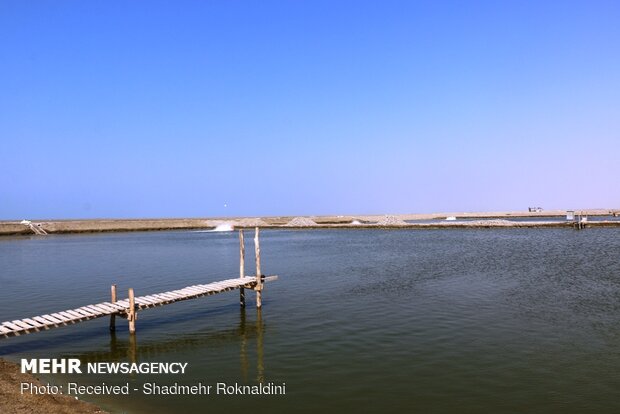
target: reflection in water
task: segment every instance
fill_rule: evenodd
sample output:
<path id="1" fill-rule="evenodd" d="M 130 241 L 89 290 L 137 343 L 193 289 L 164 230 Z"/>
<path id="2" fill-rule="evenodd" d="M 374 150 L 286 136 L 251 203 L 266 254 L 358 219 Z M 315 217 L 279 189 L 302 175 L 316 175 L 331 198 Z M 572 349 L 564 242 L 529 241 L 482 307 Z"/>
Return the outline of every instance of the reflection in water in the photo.
<path id="1" fill-rule="evenodd" d="M 239 327 L 241 343 L 240 352 L 241 370 L 243 381 L 247 383 L 248 373 L 248 367 L 247 344 L 246 316 L 245 307 L 240 307 L 240 320 Z"/>
<path id="2" fill-rule="evenodd" d="M 116 359 L 122 358 L 123 354 L 126 355 L 127 360 L 132 363 L 138 363 L 137 356 L 138 352 L 137 347 L 137 343 L 136 334 L 129 335 L 128 340 L 126 345 L 121 341 L 120 345 L 115 331 L 110 331 L 110 351 L 109 355 Z M 97 357 L 97 359 L 107 359 L 104 357 Z M 88 355 L 86 358 L 90 359 L 92 355 Z"/>
<path id="3" fill-rule="evenodd" d="M 249 365 L 247 344 L 248 346 L 248 333 L 251 329 L 251 327 L 249 328 L 246 321 L 246 309 L 241 307 L 240 314 L 239 332 L 240 342 L 240 354 L 241 370 L 243 381 L 247 383 L 248 377 L 248 369 Z M 257 349 L 257 383 L 264 383 L 264 353 L 263 340 L 264 326 L 262 318 L 262 309 L 258 307 L 255 326 Z"/>
<path id="4" fill-rule="evenodd" d="M 262 318 L 262 308 L 257 308 L 256 328 L 257 336 L 257 383 L 264 383 L 264 369 L 263 356 L 264 352 L 263 347 L 263 336 L 264 328 Z"/>
<path id="5" fill-rule="evenodd" d="M 136 363 L 137 361 L 137 342 L 136 335 L 137 334 L 133 333 L 129 335 L 128 360 L 131 361 L 129 362 Z"/>
<path id="6" fill-rule="evenodd" d="M 160 359 L 167 354 L 175 352 L 201 348 L 217 343 L 240 342 L 240 364 L 243 381 L 248 383 L 250 360 L 248 346 L 249 342 L 256 339 L 256 359 L 257 381 L 262 384 L 265 380 L 264 355 L 264 335 L 265 329 L 261 309 L 257 309 L 256 322 L 252 324 L 247 322 L 246 308 L 240 308 L 239 322 L 237 327 L 221 330 L 204 335 L 198 336 L 194 334 L 189 334 L 167 341 L 150 342 L 138 346 L 137 339 L 137 334 L 132 334 L 119 338 L 115 332 L 110 332 L 109 351 L 93 351 L 70 355 L 78 358 L 83 362 L 119 361 L 126 360 L 132 363 L 137 363 L 144 360 L 155 359 Z"/>

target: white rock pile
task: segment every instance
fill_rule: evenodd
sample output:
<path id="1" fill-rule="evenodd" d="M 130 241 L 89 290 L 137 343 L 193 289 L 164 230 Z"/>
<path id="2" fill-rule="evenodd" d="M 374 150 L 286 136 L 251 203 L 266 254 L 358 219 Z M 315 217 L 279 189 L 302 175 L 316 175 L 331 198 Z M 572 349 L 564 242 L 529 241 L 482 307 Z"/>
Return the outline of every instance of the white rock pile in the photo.
<path id="1" fill-rule="evenodd" d="M 305 217 L 296 217 L 286 224 L 285 226 L 290 227 L 306 227 L 317 226 L 317 223 L 312 220 L 312 219 Z"/>
<path id="2" fill-rule="evenodd" d="M 484 219 L 480 220 L 474 220 L 465 222 L 466 225 L 471 226 L 491 226 L 496 227 L 511 226 L 515 226 L 515 222 L 507 220 L 501 219 Z"/>
<path id="3" fill-rule="evenodd" d="M 397 217 L 392 215 L 386 215 L 380 220 L 376 223 L 377 225 L 382 226 L 394 226 L 407 225 L 408 223 Z"/>

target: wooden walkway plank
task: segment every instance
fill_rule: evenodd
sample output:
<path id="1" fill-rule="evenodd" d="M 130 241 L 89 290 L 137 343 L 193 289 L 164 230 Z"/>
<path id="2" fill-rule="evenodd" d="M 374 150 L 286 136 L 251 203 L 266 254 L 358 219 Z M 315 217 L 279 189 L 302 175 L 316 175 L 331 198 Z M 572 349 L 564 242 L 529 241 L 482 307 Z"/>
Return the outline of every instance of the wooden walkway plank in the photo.
<path id="1" fill-rule="evenodd" d="M 87 305 L 83 307 L 86 310 L 92 312 L 96 316 L 100 315 L 107 316 L 110 312 L 103 308 L 99 308 L 98 304 L 96 305 L 90 304 L 92 305 Z"/>
<path id="2" fill-rule="evenodd" d="M 140 298 L 135 298 L 135 303 L 139 305 L 144 305 L 149 304 L 151 303 L 147 301 L 143 298 L 139 297 Z M 128 306 L 127 307 L 128 309 Z"/>
<path id="3" fill-rule="evenodd" d="M 79 313 L 74 310 L 68 310 L 66 311 L 60 312 L 61 314 L 65 314 L 69 316 L 72 319 L 76 320 L 80 320 L 85 318 L 85 316 L 80 313 Z"/>
<path id="4" fill-rule="evenodd" d="M 76 318 L 72 316 L 63 311 L 62 312 L 54 313 L 49 315 L 50 316 L 51 316 L 58 319 L 62 319 L 66 322 L 71 322 L 71 321 Z M 44 317 L 47 317 L 48 315 L 44 315 Z"/>
<path id="5" fill-rule="evenodd" d="M 155 294 L 151 295 L 152 300 L 156 303 L 165 302 L 170 299 L 165 298 L 159 294 Z"/>
<path id="6" fill-rule="evenodd" d="M 115 311 L 111 309 L 108 309 L 104 307 L 100 304 L 95 304 L 97 305 L 89 305 L 84 308 L 86 308 L 93 311 L 99 313 L 97 314 L 102 314 L 105 316 L 109 315 L 110 313 L 114 313 Z"/>
<path id="7" fill-rule="evenodd" d="M 118 310 L 115 308 L 105 304 L 106 303 L 101 303 L 94 305 L 90 305 L 98 309 L 100 309 L 108 314 L 116 313 Z"/>
<path id="8" fill-rule="evenodd" d="M 56 326 L 60 323 L 58 322 L 51 321 L 46 319 L 41 316 L 36 316 L 32 318 L 32 319 L 41 323 L 45 325 L 45 326 L 49 326 L 51 325 L 55 327 Z"/>
<path id="9" fill-rule="evenodd" d="M 156 295 L 159 297 L 161 297 L 167 300 L 174 300 L 179 298 L 180 297 L 176 295 L 172 295 L 168 293 L 161 293 Z"/>
<path id="10" fill-rule="evenodd" d="M 2 322 L 0 326 L 0 337 L 20 336 L 22 334 L 26 334 L 63 326 L 110 315 L 118 315 L 126 317 L 130 312 L 128 299 L 123 299 L 115 302 L 103 302 L 84 306 L 77 308 L 18 320 Z M 233 290 L 246 288 L 253 289 L 258 284 L 255 276 L 246 276 L 237 278 L 190 286 L 180 289 L 137 297 L 134 298 L 135 309 L 145 309 L 216 294 Z M 276 280 L 277 276 L 263 277 L 262 282 Z"/>
<path id="11" fill-rule="evenodd" d="M 151 304 L 155 304 L 158 302 L 157 298 L 156 298 L 151 295 L 149 296 L 145 296 L 137 298 L 139 300 L 144 303 Z M 129 307 L 129 303 L 128 306 L 126 307 Z"/>
<path id="12" fill-rule="evenodd" d="M 30 326 L 26 323 L 19 320 L 15 320 L 11 322 L 20 327 L 21 330 L 25 330 L 34 329 L 34 327 Z"/>
<path id="13" fill-rule="evenodd" d="M 183 294 L 188 296 L 195 295 L 199 295 L 204 293 L 204 290 L 194 289 L 196 290 L 188 290 L 184 292 L 183 293 Z"/>
<path id="14" fill-rule="evenodd" d="M 97 314 L 92 311 L 89 310 L 84 307 L 81 307 L 73 310 L 76 312 L 82 314 L 89 318 L 91 318 L 97 315 Z"/>
<path id="15" fill-rule="evenodd" d="M 100 304 L 103 305 L 113 309 L 117 311 L 124 311 L 125 309 L 125 308 L 117 303 L 105 302 L 104 302 Z"/>
<path id="16" fill-rule="evenodd" d="M 50 322 L 57 323 L 64 323 L 64 320 L 57 318 L 53 317 L 50 315 L 42 315 L 36 317 Z"/>
<path id="17" fill-rule="evenodd" d="M 143 304 L 150 303 L 145 300 L 145 297 L 139 297 L 135 298 L 135 303 L 138 304 Z M 128 302 L 126 307 L 125 305 L 124 308 L 125 309 L 127 309 L 129 306 Z M 117 303 L 119 303 L 118 301 Z"/>
<path id="18" fill-rule="evenodd" d="M 3 325 L 13 330 L 18 330 L 18 331 L 22 329 L 22 328 L 7 321 L 8 322 L 4 322 Z"/>
<path id="19" fill-rule="evenodd" d="M 35 327 L 43 327 L 43 328 L 48 324 L 43 324 L 32 319 L 28 318 L 24 318 L 23 321 Z"/>

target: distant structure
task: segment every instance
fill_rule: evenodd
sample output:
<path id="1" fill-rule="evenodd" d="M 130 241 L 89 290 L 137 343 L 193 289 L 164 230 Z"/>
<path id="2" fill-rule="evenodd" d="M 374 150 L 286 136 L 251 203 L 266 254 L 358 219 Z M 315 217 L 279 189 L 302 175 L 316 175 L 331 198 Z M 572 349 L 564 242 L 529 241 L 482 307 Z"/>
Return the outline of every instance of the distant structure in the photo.
<path id="1" fill-rule="evenodd" d="M 543 211 L 542 207 L 528 207 L 528 211 L 531 212 L 541 212 Z"/>
<path id="2" fill-rule="evenodd" d="M 566 220 L 569 221 L 573 221 L 575 218 L 575 212 L 572 210 L 567 210 L 566 215 Z"/>
<path id="3" fill-rule="evenodd" d="M 23 220 L 19 223 L 25 225 L 31 229 L 36 235 L 47 235 L 48 233 L 43 228 L 41 223 L 34 223 L 29 220 Z"/>

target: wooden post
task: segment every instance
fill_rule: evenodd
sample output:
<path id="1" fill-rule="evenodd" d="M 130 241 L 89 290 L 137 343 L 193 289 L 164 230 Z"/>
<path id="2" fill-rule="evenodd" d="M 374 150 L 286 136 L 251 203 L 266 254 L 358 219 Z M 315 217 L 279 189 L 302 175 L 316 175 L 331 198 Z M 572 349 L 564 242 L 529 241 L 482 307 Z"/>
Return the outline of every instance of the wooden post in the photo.
<path id="1" fill-rule="evenodd" d="M 133 288 L 129 288 L 129 311 L 127 319 L 128 319 L 129 323 L 129 331 L 131 334 L 135 333 L 135 324 L 136 316 L 135 305 L 134 292 Z"/>
<path id="2" fill-rule="evenodd" d="M 255 226 L 255 236 L 254 240 L 255 248 L 256 272 L 256 288 L 255 286 L 256 294 L 256 304 L 257 308 L 261 308 L 262 304 L 262 278 L 260 260 L 260 255 L 259 232 L 259 228 Z"/>
<path id="3" fill-rule="evenodd" d="M 112 284 L 114 285 L 111 285 L 111 303 L 115 303 L 117 300 L 117 293 L 116 284 Z M 115 332 L 115 314 L 110 315 L 110 323 L 109 328 L 111 332 Z"/>
<path id="4" fill-rule="evenodd" d="M 244 234 L 242 228 L 239 232 L 240 254 L 240 278 L 244 278 L 245 274 L 244 266 L 245 262 L 245 255 Z M 240 306 L 245 308 L 245 293 L 244 288 L 240 288 Z"/>

